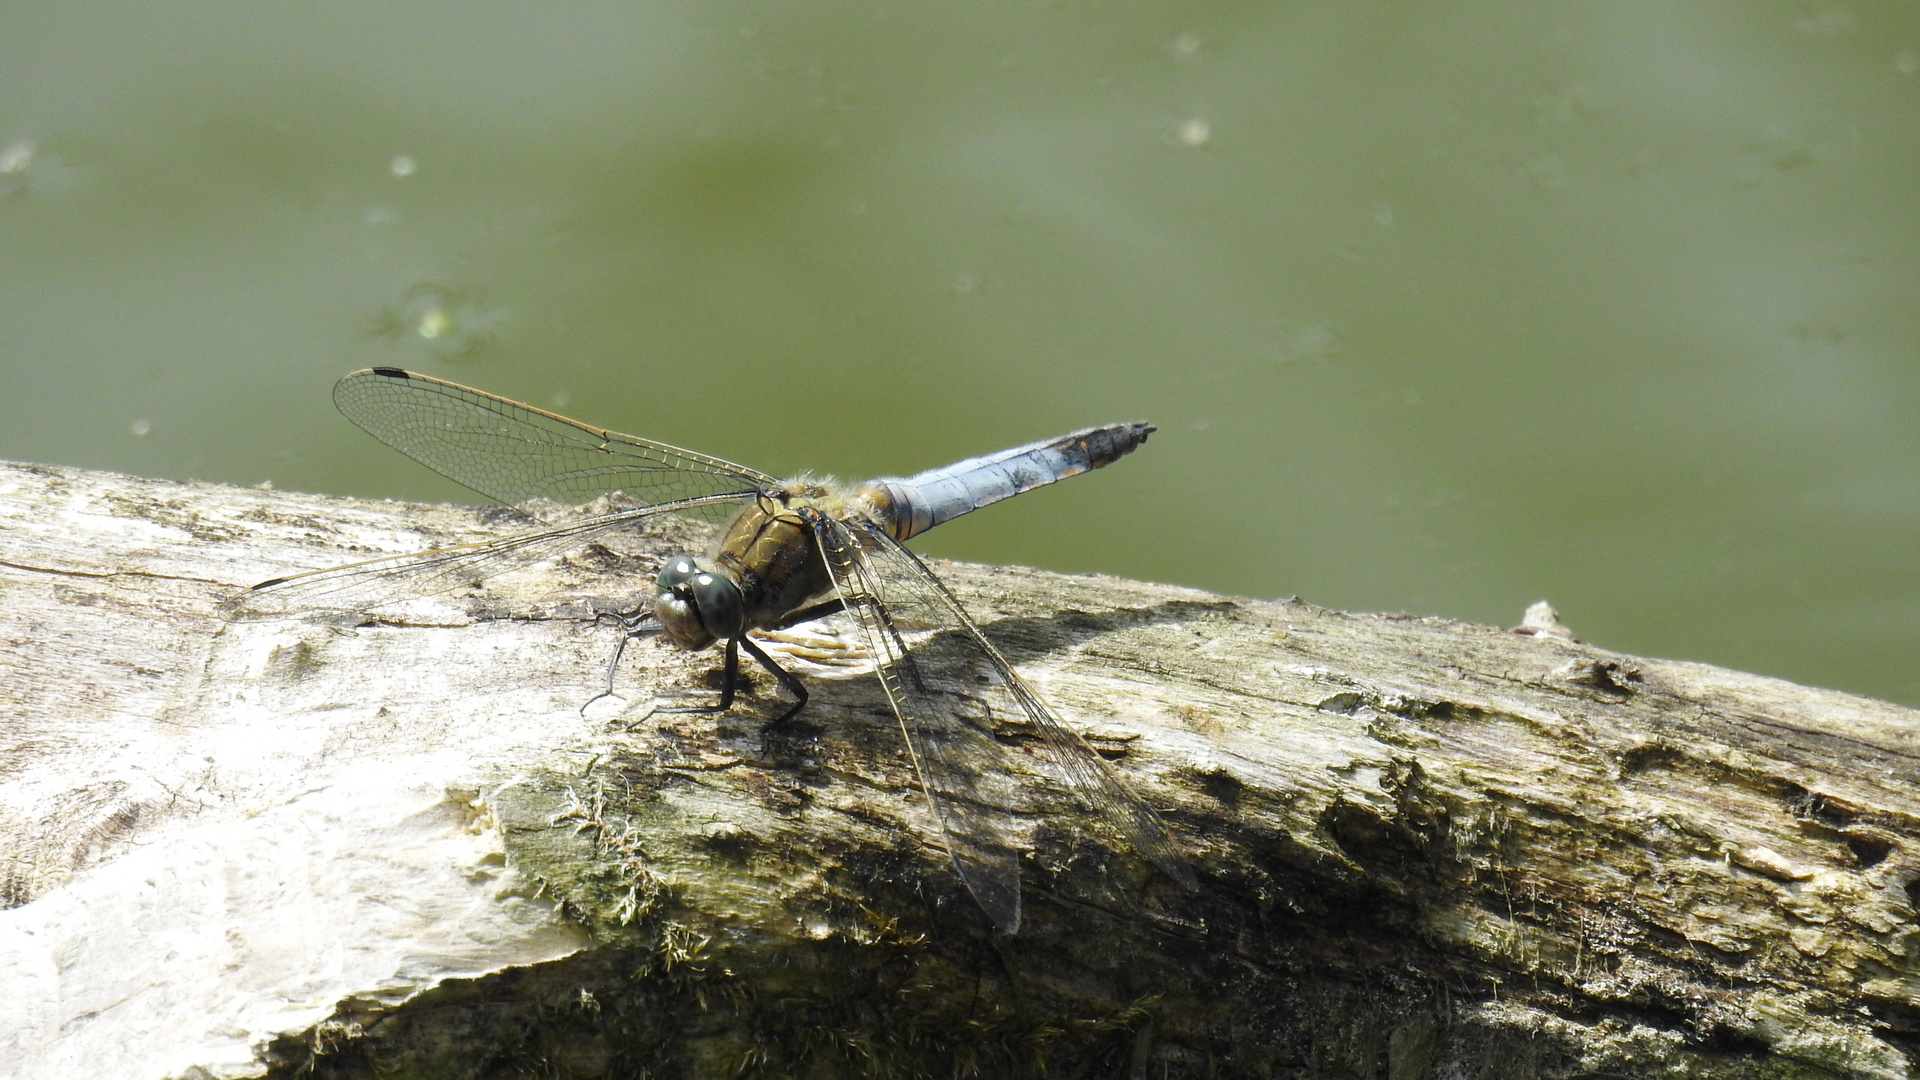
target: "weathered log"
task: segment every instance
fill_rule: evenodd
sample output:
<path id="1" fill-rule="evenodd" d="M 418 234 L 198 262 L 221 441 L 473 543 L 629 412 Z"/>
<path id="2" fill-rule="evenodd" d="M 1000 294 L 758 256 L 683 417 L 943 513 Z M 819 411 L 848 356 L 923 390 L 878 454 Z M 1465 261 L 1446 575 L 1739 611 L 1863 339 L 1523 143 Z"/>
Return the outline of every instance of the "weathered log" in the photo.
<path id="1" fill-rule="evenodd" d="M 1911 1077 L 1920 1049 L 1920 714 L 1901 707 L 1694 664 L 1622 656 L 1546 632 L 1518 633 L 1430 618 L 1363 616 L 1104 578 L 946 564 L 938 567 L 1000 647 L 1165 816 L 1202 880 L 1192 895 L 1092 826 L 1017 729 L 1006 731 L 1007 762 L 1031 791 L 1024 927 L 1012 940 L 994 934 L 940 853 L 884 695 L 831 632 L 768 643 L 804 667 L 814 698 L 792 723 L 765 728 L 784 700 L 764 678 L 724 717 L 649 714 L 650 702 L 710 693 L 716 661 L 636 640 L 615 677 L 620 696 L 594 702 L 617 631 L 592 612 L 630 606 L 659 557 L 688 538 L 644 534 L 362 626 L 222 622 L 215 602 L 261 578 L 526 528 L 514 512 L 357 501 L 18 465 L 0 467 L 0 837 L 0 972 L 12 998 L 0 1021 L 0 1074 L 21 1076 L 380 1075 L 463 1076 L 952 1075 L 1485 1077 L 1643 1075 Z"/>

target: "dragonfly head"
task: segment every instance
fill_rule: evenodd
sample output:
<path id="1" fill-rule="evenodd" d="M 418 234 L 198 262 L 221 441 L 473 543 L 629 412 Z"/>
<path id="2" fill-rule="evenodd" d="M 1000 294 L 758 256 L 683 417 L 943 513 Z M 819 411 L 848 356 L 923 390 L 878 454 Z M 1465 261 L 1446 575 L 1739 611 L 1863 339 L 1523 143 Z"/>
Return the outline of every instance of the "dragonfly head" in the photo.
<path id="1" fill-rule="evenodd" d="M 679 647 L 691 651 L 703 649 L 719 639 L 736 637 L 744 631 L 744 602 L 738 585 L 729 577 L 702 559 L 680 554 L 668 560 L 656 577 L 656 590 L 653 602 L 655 616 L 667 634 Z"/>

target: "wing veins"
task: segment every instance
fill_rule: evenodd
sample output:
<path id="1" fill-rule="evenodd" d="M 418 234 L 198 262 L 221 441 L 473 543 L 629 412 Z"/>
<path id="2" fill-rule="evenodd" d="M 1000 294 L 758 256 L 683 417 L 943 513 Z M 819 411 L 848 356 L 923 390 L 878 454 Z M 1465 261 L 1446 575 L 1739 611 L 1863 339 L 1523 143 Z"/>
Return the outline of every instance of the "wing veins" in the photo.
<path id="1" fill-rule="evenodd" d="M 935 609 L 946 620 L 939 633 L 950 635 L 985 662 L 1039 733 L 1050 758 L 1068 777 L 1074 788 L 1106 821 L 1172 877 L 1194 890 L 1199 884 L 1157 812 L 1134 792 L 1073 728 L 1067 725 L 980 631 L 953 593 L 910 551 L 883 530 L 869 529 L 878 549 L 921 591 L 920 602 Z M 919 666 L 908 652 L 908 661 L 917 675 Z"/>
<path id="2" fill-rule="evenodd" d="M 947 746 L 997 755 L 1000 751 L 990 732 L 951 707 L 957 701 L 977 702 L 989 712 L 1000 689 L 1039 733 L 1041 744 L 1075 790 L 1103 820 L 1182 885 L 1197 890 L 1197 880 L 1160 818 L 1044 700 L 984 637 L 951 591 L 914 555 L 884 530 L 856 521 L 815 524 L 844 605 L 857 616 L 866 631 L 880 674 L 952 851 L 954 816 L 969 827 L 982 826 L 998 841 L 998 831 L 972 812 L 956 815 L 954 803 L 969 791 L 978 771 L 944 752 Z M 991 672 L 986 691 L 941 689 L 928 672 L 980 666 Z M 896 610 L 910 606 L 934 632 L 910 644 Z M 988 872 L 1017 875 L 1017 862 L 1008 867 L 989 863 Z M 980 892 L 957 856 L 956 864 L 978 897 Z M 934 658 L 922 663 L 922 652 Z"/>
<path id="3" fill-rule="evenodd" d="M 1016 933 L 1020 922 L 1019 852 L 992 819 L 1001 810 L 975 797 L 981 779 L 965 758 L 989 765 L 997 761 L 999 750 L 990 733 L 956 714 L 940 714 L 917 703 L 935 700 L 935 694 L 880 592 L 869 561 L 851 530 L 855 526 L 815 513 L 809 516 L 843 604 L 862 627 L 876 661 L 876 670 L 906 740 L 912 761 L 955 870 L 990 919 L 1005 933 Z"/>
<path id="4" fill-rule="evenodd" d="M 377 439 L 444 476 L 498 501 L 514 505 L 536 496 L 580 503 L 612 490 L 663 490 L 666 498 L 684 498 L 742 488 L 763 488 L 778 482 L 774 477 L 715 457 L 592 426 L 534 406 L 447 381 L 388 367 L 351 372 L 336 384 L 333 400 L 345 416 Z"/>
<path id="5" fill-rule="evenodd" d="M 318 611 L 363 611 L 370 607 L 438 593 L 527 566 L 543 558 L 585 545 L 601 535 L 667 513 L 711 506 L 730 506 L 751 499 L 755 492 L 735 492 L 618 511 L 559 527 L 489 540 L 384 557 L 292 575 L 263 582 L 220 603 L 219 610 L 225 618 L 238 620 L 294 614 L 297 609 L 312 608 Z"/>

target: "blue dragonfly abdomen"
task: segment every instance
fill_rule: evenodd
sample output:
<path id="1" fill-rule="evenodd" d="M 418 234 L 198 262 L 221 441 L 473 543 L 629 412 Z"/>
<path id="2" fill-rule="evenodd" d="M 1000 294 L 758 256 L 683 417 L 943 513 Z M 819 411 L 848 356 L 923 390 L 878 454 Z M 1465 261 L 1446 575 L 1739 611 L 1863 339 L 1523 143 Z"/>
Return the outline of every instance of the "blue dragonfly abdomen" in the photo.
<path id="1" fill-rule="evenodd" d="M 1035 488 L 1109 464 L 1140 446 L 1155 429 L 1151 424 L 1134 422 L 1091 428 L 965 460 L 905 478 L 881 477 L 862 485 L 858 493 L 872 508 L 874 519 L 899 540 L 905 540 L 970 511 Z"/>

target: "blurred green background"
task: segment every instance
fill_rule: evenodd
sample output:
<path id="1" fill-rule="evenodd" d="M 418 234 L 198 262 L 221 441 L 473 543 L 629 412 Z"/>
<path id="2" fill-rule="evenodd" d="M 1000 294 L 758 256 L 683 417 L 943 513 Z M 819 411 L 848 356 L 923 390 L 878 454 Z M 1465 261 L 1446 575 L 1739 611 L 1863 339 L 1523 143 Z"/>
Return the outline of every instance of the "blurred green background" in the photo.
<path id="1" fill-rule="evenodd" d="M 902 473 L 1100 421 L 1151 418 L 1154 441 L 1114 468 L 951 523 L 918 544 L 935 556 L 1117 573 L 1240 594 L 1515 624 L 1529 601 L 1549 598 L 1583 639 L 1635 653 L 1699 659 L 1920 705 L 1920 8 L 1910 3 L 413 3 L 13 3 L 0 13 L 0 457 L 297 489 L 470 500 L 338 418 L 327 392 L 340 373 L 372 364 L 404 365 L 775 472 Z"/>

